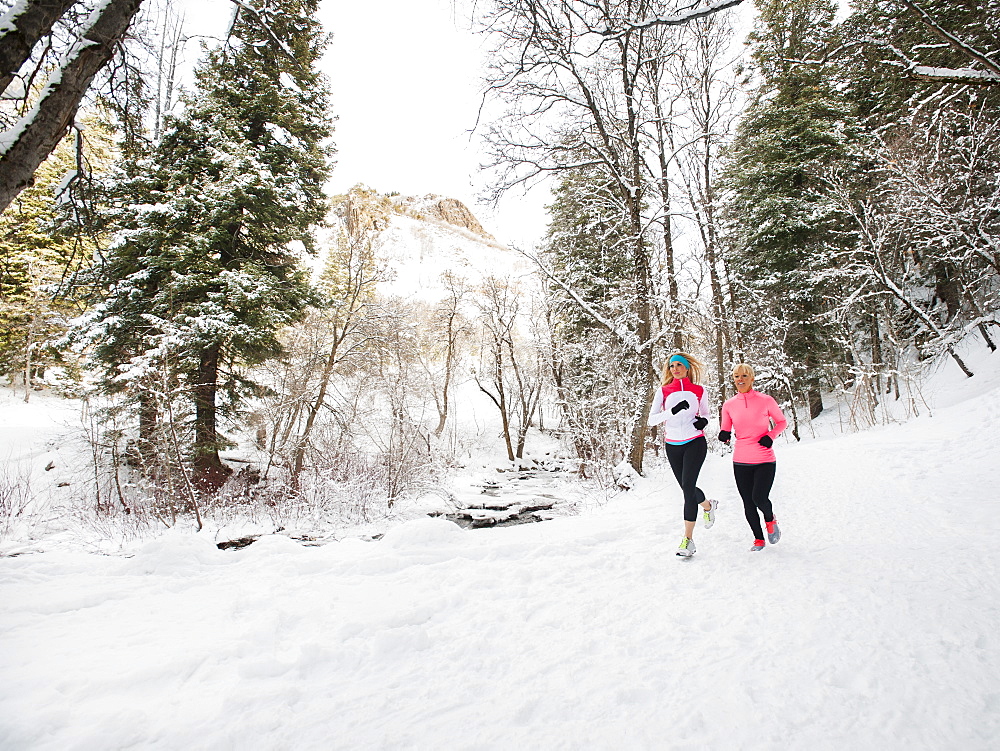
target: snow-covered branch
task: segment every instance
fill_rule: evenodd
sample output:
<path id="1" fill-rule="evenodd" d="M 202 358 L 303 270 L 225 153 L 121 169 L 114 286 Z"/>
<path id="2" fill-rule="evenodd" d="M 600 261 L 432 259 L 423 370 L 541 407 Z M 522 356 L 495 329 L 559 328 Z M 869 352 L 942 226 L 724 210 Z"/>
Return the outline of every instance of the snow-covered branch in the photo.
<path id="1" fill-rule="evenodd" d="M 912 65 L 907 71 L 911 77 L 919 79 L 944 83 L 952 83 L 978 85 L 995 85 L 1000 84 L 1000 74 L 967 68 L 954 69 L 916 65 Z"/>
<path id="2" fill-rule="evenodd" d="M 886 40 L 867 37 L 848 41 L 834 48 L 826 50 L 822 55 L 814 59 L 786 59 L 786 62 L 802 65 L 824 65 L 838 58 L 850 50 L 861 45 L 874 45 L 888 50 L 901 61 L 903 70 L 910 78 L 940 83 L 951 83 L 965 85 L 1000 85 L 1000 66 L 987 55 L 950 33 L 935 22 L 932 17 L 909 0 L 899 0 L 905 5 L 913 9 L 921 15 L 921 20 L 937 35 L 961 53 L 985 66 L 988 70 L 982 70 L 966 67 L 958 68 L 940 67 L 923 65 L 901 49 Z"/>
<path id="3" fill-rule="evenodd" d="M 666 16 L 659 16 L 642 22 L 625 24 L 622 28 L 608 29 L 600 32 L 605 38 L 614 39 L 636 31 L 644 30 L 658 26 L 675 26 L 687 24 L 698 19 L 717 13 L 740 4 L 744 0 L 711 0 L 713 1 L 683 11 L 677 14 Z"/>
<path id="4" fill-rule="evenodd" d="M 595 307 L 585 300 L 536 255 L 514 247 L 519 253 L 533 262 L 544 276 L 561 288 L 577 305 L 597 322 L 611 333 L 625 346 L 638 353 L 642 352 L 645 347 L 635 336 L 631 331 L 624 330 L 599 312 Z"/>
<path id="5" fill-rule="evenodd" d="M 237 8 L 237 13 L 241 10 L 246 12 L 255 18 L 261 28 L 271 39 L 276 45 L 289 59 L 297 62 L 297 58 L 286 42 L 275 33 L 267 19 L 263 18 L 260 12 L 250 4 L 241 0 L 230 0 Z"/>
<path id="6" fill-rule="evenodd" d="M 0 136 L 0 211 L 6 208 L 23 188 L 29 184 L 37 168 L 49 155 L 71 126 L 80 103 L 96 74 L 111 58 L 118 42 L 122 39 L 143 0 L 106 0 L 93 11 L 77 41 L 65 56 L 58 70 L 50 78 L 37 104 L 11 128 Z"/>
<path id="7" fill-rule="evenodd" d="M 18 0 L 0 19 L 0 92 L 5 92 L 19 70 L 29 58 L 36 43 L 51 31 L 56 22 L 77 0 Z"/>
<path id="8" fill-rule="evenodd" d="M 957 50 L 988 68 L 993 74 L 994 80 L 989 82 L 1000 82 L 1000 66 L 987 55 L 962 40 L 939 25 L 930 15 L 911 0 L 900 0 L 901 3 L 915 12 L 920 16 L 921 20 L 930 30 Z"/>

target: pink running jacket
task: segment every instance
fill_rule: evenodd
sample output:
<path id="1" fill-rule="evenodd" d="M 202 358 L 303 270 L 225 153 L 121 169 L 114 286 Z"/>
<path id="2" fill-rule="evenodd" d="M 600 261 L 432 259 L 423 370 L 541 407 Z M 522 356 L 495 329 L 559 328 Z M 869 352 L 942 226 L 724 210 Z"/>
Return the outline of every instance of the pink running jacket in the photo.
<path id="1" fill-rule="evenodd" d="M 764 434 L 774 439 L 787 427 L 787 421 L 773 397 L 751 390 L 745 394 L 737 394 L 723 404 L 721 418 L 721 430 L 731 431 L 736 439 L 733 461 L 740 464 L 762 464 L 776 461 L 773 449 L 764 447 L 757 442 Z"/>

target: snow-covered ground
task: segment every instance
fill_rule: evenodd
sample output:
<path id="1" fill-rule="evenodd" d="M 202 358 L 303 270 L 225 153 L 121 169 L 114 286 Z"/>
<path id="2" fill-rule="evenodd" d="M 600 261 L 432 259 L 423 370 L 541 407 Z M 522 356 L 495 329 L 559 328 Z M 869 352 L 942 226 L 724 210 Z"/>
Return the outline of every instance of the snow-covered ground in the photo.
<path id="1" fill-rule="evenodd" d="M 93 555 L 54 545 L 39 553 L 0 558 L 0 741 L 1 749 L 651 749 L 993 749 L 1000 735 L 1000 467 L 995 444 L 1000 425 L 1000 355 L 980 355 L 972 382 L 944 372 L 931 392 L 932 415 L 859 433 L 779 444 L 775 506 L 784 537 L 761 553 L 748 552 L 751 537 L 733 486 L 729 458 L 710 454 L 700 485 L 721 501 L 716 527 L 695 532 L 699 552 L 689 561 L 673 556 L 681 533 L 679 493 L 666 467 L 655 463 L 637 488 L 579 516 L 519 527 L 468 531 L 440 519 L 416 519 L 397 526 L 376 543 L 353 539 L 311 548 L 274 534 L 242 550 L 219 551 L 213 537 L 178 530 L 136 546 L 131 556 Z"/>

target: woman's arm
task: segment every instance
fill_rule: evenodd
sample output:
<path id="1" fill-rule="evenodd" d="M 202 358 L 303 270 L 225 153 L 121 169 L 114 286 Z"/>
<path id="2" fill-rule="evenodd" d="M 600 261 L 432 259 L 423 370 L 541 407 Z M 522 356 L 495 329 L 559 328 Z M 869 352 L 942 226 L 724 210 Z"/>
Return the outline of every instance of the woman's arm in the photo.
<path id="1" fill-rule="evenodd" d="M 724 403 L 722 408 L 721 417 L 721 430 L 723 431 L 732 432 L 733 423 L 732 418 L 729 412 L 728 404 Z"/>
<path id="2" fill-rule="evenodd" d="M 670 413 L 663 409 L 664 400 L 664 396 L 662 388 L 658 388 L 654 397 L 647 422 L 648 426 L 654 426 L 660 424 L 670 417 Z"/>
<path id="3" fill-rule="evenodd" d="M 698 407 L 696 414 L 709 419 L 711 415 L 707 399 L 707 390 L 703 390 L 702 394 L 699 400 Z"/>
<path id="4" fill-rule="evenodd" d="M 776 401 L 772 397 L 767 398 L 771 401 L 768 405 L 767 414 L 774 423 L 773 428 L 766 434 L 773 439 L 777 437 L 787 426 L 787 421 Z"/>

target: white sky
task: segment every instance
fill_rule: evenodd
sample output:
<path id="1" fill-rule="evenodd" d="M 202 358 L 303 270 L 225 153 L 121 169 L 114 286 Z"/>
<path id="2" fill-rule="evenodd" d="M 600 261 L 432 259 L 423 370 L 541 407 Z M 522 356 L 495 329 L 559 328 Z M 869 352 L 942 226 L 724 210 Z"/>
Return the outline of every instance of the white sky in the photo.
<path id="1" fill-rule="evenodd" d="M 482 172 L 479 135 L 474 134 L 482 92 L 481 71 L 485 57 L 484 38 L 472 32 L 467 16 L 469 0 L 368 0 L 364 2 L 324 0 L 318 17 L 333 38 L 322 65 L 331 82 L 333 110 L 338 119 L 334 140 L 339 153 L 329 188 L 331 193 L 344 192 L 359 182 L 383 193 L 395 191 L 408 195 L 437 194 L 463 200 L 491 233 L 504 242 L 526 248 L 542 237 L 546 224 L 544 205 L 550 198 L 546 189 L 538 188 L 527 195 L 515 190 L 495 210 L 479 202 L 486 179 Z M 207 19 L 228 17 L 233 5 L 227 0 L 178 0 L 190 8 L 188 18 L 198 18 L 199 25 L 219 23 Z M 740 16 L 752 14 L 752 3 L 748 0 L 738 9 Z"/>
<path id="2" fill-rule="evenodd" d="M 360 181 L 381 192 L 397 191 L 409 195 L 438 194 L 463 200 L 490 231 L 503 241 L 527 244 L 544 232 L 544 190 L 526 199 L 519 194 L 503 202 L 496 214 L 477 201 L 486 178 L 480 173 L 479 135 L 474 133 L 481 96 L 481 70 L 484 57 L 483 38 L 472 32 L 468 21 L 452 0 L 370 0 L 364 3 L 325 0 L 319 18 L 334 36 L 323 66 L 331 82 L 333 107 L 338 119 L 335 141 L 339 152 L 330 189 L 341 193 Z"/>
<path id="3" fill-rule="evenodd" d="M 340 0 L 324 0 L 318 18 L 333 36 L 322 65 L 332 87 L 332 109 L 338 119 L 334 139 L 337 163 L 328 187 L 330 194 L 343 192 L 360 182 L 380 192 L 422 196 L 431 193 L 462 200 L 497 239 L 523 247 L 530 245 L 545 232 L 547 191 L 539 189 L 526 197 L 519 192 L 502 201 L 497 211 L 479 202 L 486 179 L 480 170 L 479 137 L 474 133 L 481 96 L 481 70 L 485 55 L 482 36 L 472 32 L 466 16 L 452 6 L 467 5 L 464 0 L 367 0 L 363 3 Z M 230 0 L 173 0 L 187 9 L 188 33 L 220 34 L 233 11 Z M 201 54 L 191 48 L 192 63 Z"/>

